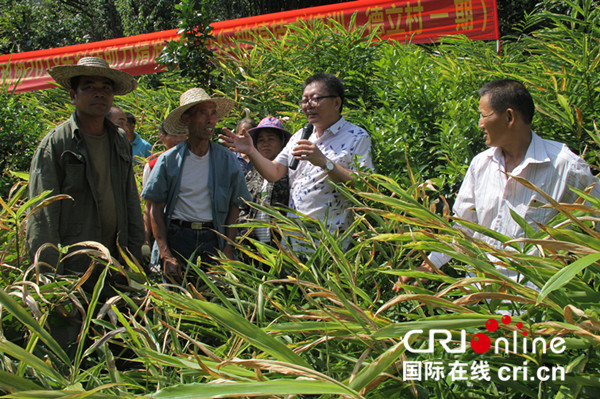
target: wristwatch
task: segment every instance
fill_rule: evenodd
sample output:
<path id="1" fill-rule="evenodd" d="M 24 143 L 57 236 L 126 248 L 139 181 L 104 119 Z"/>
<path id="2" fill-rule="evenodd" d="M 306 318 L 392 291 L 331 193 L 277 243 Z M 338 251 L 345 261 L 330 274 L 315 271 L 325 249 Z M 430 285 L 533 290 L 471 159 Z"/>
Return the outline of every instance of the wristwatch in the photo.
<path id="1" fill-rule="evenodd" d="M 335 164 L 330 160 L 328 158 L 325 164 L 325 169 L 328 173 L 334 170 L 335 166 Z"/>

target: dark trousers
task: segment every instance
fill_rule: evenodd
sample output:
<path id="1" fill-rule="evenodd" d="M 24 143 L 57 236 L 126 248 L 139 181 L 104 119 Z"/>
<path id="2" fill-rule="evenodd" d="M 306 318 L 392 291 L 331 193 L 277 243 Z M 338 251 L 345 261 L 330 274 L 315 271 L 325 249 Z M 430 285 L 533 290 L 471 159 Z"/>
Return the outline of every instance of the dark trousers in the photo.
<path id="1" fill-rule="evenodd" d="M 171 225 L 168 230 L 167 237 L 167 243 L 171 252 L 177 257 L 184 269 L 184 282 L 187 280 L 195 284 L 197 279 L 197 275 L 189 265 L 188 260 L 195 264 L 198 256 L 200 256 L 202 261 L 211 264 L 215 263 L 211 256 L 217 255 L 218 245 L 218 236 L 212 229 L 205 229 L 197 230 L 176 225 Z M 206 266 L 201 266 L 201 269 L 206 270 Z"/>

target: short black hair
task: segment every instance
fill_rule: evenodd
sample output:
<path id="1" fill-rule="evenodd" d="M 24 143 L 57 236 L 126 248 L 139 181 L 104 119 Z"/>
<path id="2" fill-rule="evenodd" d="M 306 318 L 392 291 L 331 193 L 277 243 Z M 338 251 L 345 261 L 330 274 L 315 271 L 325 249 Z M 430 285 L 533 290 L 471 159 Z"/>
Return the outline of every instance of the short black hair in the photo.
<path id="1" fill-rule="evenodd" d="M 488 94 L 492 110 L 499 113 L 503 112 L 509 108 L 515 109 L 521 115 L 525 123 L 531 124 L 535 110 L 535 106 L 531 95 L 522 82 L 510 79 L 502 79 L 486 83 L 479 91 L 480 98 Z"/>
<path id="2" fill-rule="evenodd" d="M 322 73 L 316 73 L 306 79 L 304 83 L 303 90 L 310 84 L 315 82 L 319 82 L 323 84 L 329 95 L 334 95 L 341 98 L 340 113 L 343 107 L 345 98 L 345 89 L 344 85 L 340 79 L 334 75 L 330 74 Z"/>
<path id="3" fill-rule="evenodd" d="M 127 123 L 134 125 L 136 125 L 136 119 L 134 115 L 128 112 L 126 113 L 125 114 L 127 119 Z"/>

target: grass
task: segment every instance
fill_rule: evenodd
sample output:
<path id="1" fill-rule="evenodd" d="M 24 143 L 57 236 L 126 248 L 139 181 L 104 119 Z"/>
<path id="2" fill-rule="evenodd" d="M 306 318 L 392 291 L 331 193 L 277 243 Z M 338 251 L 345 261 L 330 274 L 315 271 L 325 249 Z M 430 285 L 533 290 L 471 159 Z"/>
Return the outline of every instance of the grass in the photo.
<path id="1" fill-rule="evenodd" d="M 84 248 L 103 272 L 92 293 L 82 291 L 81 278 L 40 272 L 25 257 L 22 226 L 30 212 L 55 198 L 24 199 L 24 184 L 17 185 L 0 204 L 0 254 L 2 275 L 0 341 L 0 386 L 6 397 L 122 397 L 322 397 L 380 398 L 389 397 L 562 398 L 595 397 L 599 389 L 599 257 L 600 237 L 596 229 L 600 200 L 578 191 L 589 204 L 553 204 L 560 214 L 537 231 L 524 225 L 528 237 L 515 241 L 477 225 L 467 226 L 504 242 L 504 249 L 492 248 L 456 229 L 449 209 L 470 159 L 484 147 L 476 127 L 477 88 L 485 81 L 508 76 L 527 81 L 537 105 L 536 131 L 566 142 L 597 168 L 598 143 L 598 8 L 589 0 L 572 1 L 569 15 L 534 14 L 531 18 L 544 18 L 546 28 L 504 45 L 504 54 L 496 55 L 494 45 L 453 38 L 438 46 L 404 46 L 362 39 L 360 30 L 320 25 L 293 28 L 282 43 L 257 37 L 251 50 L 235 49 L 217 61 L 222 93 L 236 99 L 238 108 L 222 124 L 231 127 L 246 107 L 258 118 L 271 114 L 289 118 L 286 127 L 296 129 L 304 123 L 296 104 L 303 78 L 318 69 L 341 74 L 348 86 L 347 118 L 371 131 L 377 174 L 357 178 L 353 187 L 339 187 L 352 201 L 356 220 L 343 235 L 332 235 L 320 222 L 305 217 L 289 218 L 276 210 L 252 204 L 272 216 L 272 222 L 247 222 L 246 227 L 270 226 L 284 237 L 289 234 L 312 250 L 305 254 L 293 253 L 283 241 L 272 247 L 243 236 L 235 244 L 240 260 L 222 259 L 208 274 L 191 262 L 201 277 L 200 286 L 168 287 L 128 258 L 121 265 L 98 246 Z M 447 353 L 439 344 L 429 353 L 408 350 L 429 348 L 428 333 L 436 328 L 451 331 L 453 348 L 459 345 L 463 330 L 468 344 L 476 334 L 487 333 L 492 343 L 526 330 L 530 339 L 565 338 L 564 354 L 541 349 L 525 354 L 522 339 L 514 352 L 477 354 L 468 347 L 464 353 Z M 121 106 L 139 116 L 141 136 L 152 139 L 156 127 L 190 83 L 163 74 L 163 86 L 151 87 L 142 81 L 140 89 L 118 100 Z M 56 89 L 19 96 L 21 102 L 38 109 L 46 126 L 55 124 L 69 115 L 65 94 Z M 532 369 L 559 366 L 566 368 L 565 381 L 501 380 L 502 367 L 522 367 L 524 362 Z M 81 321 L 81 338 L 66 351 L 47 329 L 66 316 Z M 473 364 L 486 360 L 491 380 L 454 380 L 449 373 L 452 362 Z M 418 380 L 404 378 L 410 362 L 440 362 L 446 368 L 444 377 Z M 106 302 L 99 298 L 109 270 L 126 272 L 131 285 Z M 430 250 L 454 256 L 450 266 L 433 275 L 414 271 Z M 398 295 L 391 289 L 399 276 L 427 277 L 429 281 L 402 286 Z M 525 278 L 520 284 L 497 272 L 497 265 L 519 272 Z M 492 333 L 484 327 L 490 318 L 498 321 L 499 329 Z M 500 312 L 513 312 L 513 322 L 503 325 Z M 316 57 L 309 57 L 304 49 L 310 45 Z M 536 247 L 540 255 L 529 254 Z"/>

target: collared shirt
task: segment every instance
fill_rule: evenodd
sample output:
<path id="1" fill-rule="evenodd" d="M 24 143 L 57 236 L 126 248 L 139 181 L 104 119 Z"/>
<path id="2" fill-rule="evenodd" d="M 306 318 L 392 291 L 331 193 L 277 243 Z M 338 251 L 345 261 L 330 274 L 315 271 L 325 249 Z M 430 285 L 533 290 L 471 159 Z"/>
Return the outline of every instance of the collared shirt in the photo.
<path id="1" fill-rule="evenodd" d="M 453 208 L 454 213 L 457 217 L 476 223 L 513 238 L 520 238 L 525 236 L 523 229 L 514 221 L 510 213 L 511 209 L 525 219 L 530 226 L 537 230 L 537 223 L 546 224 L 558 213 L 554 208 L 539 208 L 548 203 L 544 198 L 505 173 L 504 157 L 500 148 L 492 147 L 476 156 L 471 163 L 459 192 Z M 558 202 L 573 203 L 579 196 L 568 188 L 572 187 L 582 190 L 596 182 L 591 194 L 600 197 L 600 185 L 597 178 L 591 174 L 589 167 L 580 157 L 571 152 L 565 144 L 543 139 L 532 131 L 532 139 L 524 159 L 510 174 L 525 179 L 539 188 Z M 501 242 L 482 234 L 466 230 L 472 236 L 498 248 L 502 247 Z M 428 258 L 438 267 L 448 262 L 451 258 L 447 255 L 434 252 Z"/>
<path id="2" fill-rule="evenodd" d="M 296 170 L 288 169 L 290 189 L 290 207 L 312 218 L 324 221 L 331 231 L 348 228 L 350 222 L 350 215 L 348 211 L 350 204 L 349 200 L 336 190 L 329 180 L 325 170 L 306 161 L 300 161 Z M 309 138 L 329 160 L 347 169 L 354 170 L 354 157 L 358 156 L 359 165 L 374 170 L 370 151 L 371 147 L 371 140 L 369 134 L 363 129 L 346 121 L 342 116 L 338 121 L 324 131 L 319 139 L 315 133 Z M 275 162 L 287 166 L 293 158 L 291 154 L 302 134 L 302 129 L 293 135 L 286 146 L 276 157 Z"/>
<path id="3" fill-rule="evenodd" d="M 243 174 L 238 162 L 232 152 L 220 145 L 210 142 L 210 147 L 208 187 L 209 187 L 214 229 L 224 235 L 226 219 L 229 213 L 230 206 L 234 205 L 240 207 L 243 203 L 243 199 L 250 201 L 251 197 L 247 189 Z M 168 228 L 179 194 L 184 160 L 190 152 L 186 141 L 162 154 L 156 163 L 141 194 L 143 198 L 154 202 L 165 203 L 165 214 Z M 224 240 L 219 236 L 219 244 L 221 250 L 224 246 Z M 206 171 L 199 171 L 199 173 L 206 173 Z"/>
<path id="4" fill-rule="evenodd" d="M 134 164 L 139 164 L 139 161 L 135 157 L 147 158 L 151 155 L 152 145 L 138 135 L 138 133 L 134 133 L 136 138 L 131 142 L 132 151 L 134 158 Z"/>
<path id="5" fill-rule="evenodd" d="M 73 198 L 54 202 L 32 213 L 27 222 L 27 238 L 31 259 L 42 244 L 47 243 L 69 245 L 83 241 L 101 241 L 103 220 L 98 202 L 97 183 L 91 165 L 90 151 L 80 132 L 75 112 L 68 120 L 54 129 L 43 138 L 31 162 L 29 188 L 30 199 L 47 190 L 52 191 L 52 195 L 67 194 Z M 117 228 L 115 235 L 121 248 L 126 248 L 139 258 L 144 238 L 141 210 L 135 178 L 132 168 L 131 150 L 124 131 L 118 129 L 105 118 L 104 129 L 109 139 L 110 162 L 109 169 L 115 202 Z M 76 256 L 65 260 L 64 268 L 72 271 L 81 272 L 85 271 L 90 262 Z M 57 256 L 54 251 L 45 250 L 40 260 L 56 266 Z M 103 243 L 107 246 L 113 247 L 112 243 Z"/>

